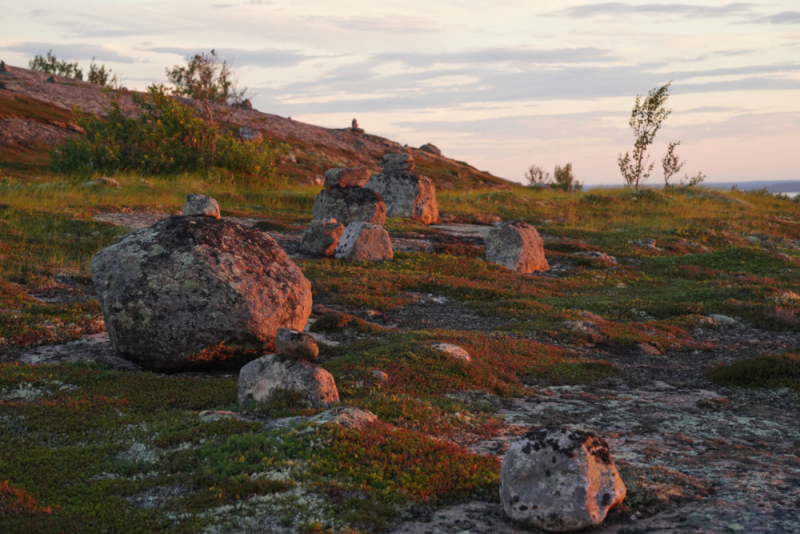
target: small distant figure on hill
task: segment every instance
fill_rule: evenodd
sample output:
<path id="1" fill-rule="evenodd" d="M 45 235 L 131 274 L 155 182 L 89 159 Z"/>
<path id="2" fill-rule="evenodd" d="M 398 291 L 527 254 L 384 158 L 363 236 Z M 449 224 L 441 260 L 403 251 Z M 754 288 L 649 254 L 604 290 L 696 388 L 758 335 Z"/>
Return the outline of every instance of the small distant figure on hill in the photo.
<path id="1" fill-rule="evenodd" d="M 355 133 L 363 133 L 364 131 L 361 127 L 360 129 L 357 119 L 354 118 L 351 123 L 351 127 L 350 130 Z"/>

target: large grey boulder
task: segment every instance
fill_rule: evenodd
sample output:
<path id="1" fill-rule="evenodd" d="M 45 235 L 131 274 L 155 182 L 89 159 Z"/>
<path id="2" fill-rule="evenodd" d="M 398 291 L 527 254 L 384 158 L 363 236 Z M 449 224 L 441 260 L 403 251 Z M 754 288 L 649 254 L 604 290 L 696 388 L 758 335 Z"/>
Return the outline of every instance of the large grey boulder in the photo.
<path id="1" fill-rule="evenodd" d="M 219 219 L 220 217 L 220 209 L 217 201 L 214 199 L 204 195 L 198 194 L 189 194 L 186 200 L 182 211 L 183 215 L 192 216 L 207 216 Z"/>
<path id="2" fill-rule="evenodd" d="M 383 226 L 385 222 L 386 214 L 386 204 L 379 194 L 372 190 L 359 187 L 347 187 L 333 186 L 327 189 L 322 190 L 316 198 L 313 207 L 313 219 L 322 220 L 333 218 L 346 226 L 355 221 L 364 221 Z"/>
<path id="3" fill-rule="evenodd" d="M 626 494 L 626 489 L 613 461 L 607 443 L 592 433 L 562 429 L 552 430 L 534 427 L 530 432 L 511 444 L 502 464 L 500 475 L 500 496 L 502 507 L 510 519 L 523 525 L 555 532 L 569 532 L 600 524 L 612 507 L 621 504 Z"/>
<path id="4" fill-rule="evenodd" d="M 351 168 L 335 168 L 326 170 L 325 175 L 325 179 L 323 187 L 328 188 L 337 185 L 341 187 L 363 187 L 369 179 L 370 175 L 370 171 L 363 167 L 355 167 Z"/>
<path id="5" fill-rule="evenodd" d="M 484 238 L 486 257 L 487 261 L 504 266 L 518 273 L 522 274 L 537 271 L 544 271 L 549 270 L 549 265 L 545 257 L 542 239 L 535 228 L 526 222 L 516 221 L 501 224 L 491 229 Z"/>
<path id="6" fill-rule="evenodd" d="M 278 329 L 276 336 L 276 348 L 279 353 L 304 361 L 313 361 L 319 356 L 319 349 L 315 339 L 308 334 L 297 330 L 282 327 Z"/>
<path id="7" fill-rule="evenodd" d="M 352 261 L 385 261 L 393 259 L 393 250 L 388 232 L 382 227 L 374 224 L 362 222 L 356 222 L 347 226 L 336 248 L 334 255 L 335 259 L 344 259 Z"/>
<path id="8" fill-rule="evenodd" d="M 301 251 L 315 257 L 320 257 L 333 256 L 336 246 L 344 231 L 345 226 L 334 219 L 329 219 L 326 221 L 312 220 L 309 226 L 304 232 L 301 237 L 300 246 Z"/>
<path id="9" fill-rule="evenodd" d="M 383 172 L 408 171 L 413 171 L 415 167 L 415 163 L 411 154 L 405 153 L 391 153 L 383 156 L 379 162 L 379 165 L 383 168 Z"/>
<path id="10" fill-rule="evenodd" d="M 388 172 L 384 170 L 382 174 L 373 175 L 364 187 L 376 191 L 385 201 L 387 208 L 387 217 L 409 217 L 425 224 L 431 224 L 439 219 L 439 214 L 435 186 L 431 179 L 418 173 L 406 171 L 394 171 Z"/>
<path id="11" fill-rule="evenodd" d="M 206 217 L 173 216 L 148 227 L 129 234 L 97 253 L 92 260 L 91 273 L 112 346 L 120 356 L 150 369 L 176 371 L 233 357 L 252 358 L 253 353 L 271 349 L 278 328 L 282 326 L 302 330 L 310 316 L 312 303 L 311 284 L 275 241 L 265 233 L 227 221 Z"/>
<path id="12" fill-rule="evenodd" d="M 240 370 L 238 382 L 238 404 L 243 405 L 252 401 L 267 402 L 276 394 L 293 392 L 299 396 L 302 403 L 310 408 L 320 408 L 339 401 L 339 397 L 333 376 L 318 365 L 297 360 L 281 354 L 270 354 L 250 362 Z"/>
<path id="13" fill-rule="evenodd" d="M 427 144 L 420 146 L 419 150 L 424 151 L 437 156 L 442 156 L 442 153 L 440 149 L 434 145 L 430 143 L 427 143 Z"/>

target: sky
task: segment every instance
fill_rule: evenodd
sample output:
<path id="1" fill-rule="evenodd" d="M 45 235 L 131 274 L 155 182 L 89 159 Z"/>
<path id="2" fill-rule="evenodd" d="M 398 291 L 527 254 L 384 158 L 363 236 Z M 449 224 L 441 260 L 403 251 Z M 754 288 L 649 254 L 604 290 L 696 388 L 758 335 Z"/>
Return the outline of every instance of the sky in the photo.
<path id="1" fill-rule="evenodd" d="M 22 67 L 34 56 L 51 50 L 59 58 L 87 65 L 92 58 L 121 75 L 127 88 L 143 89 L 153 82 L 166 82 L 165 67 L 185 63 L 187 56 L 212 49 L 233 63 L 240 85 L 250 88 L 255 109 L 326 127 L 346 127 L 354 117 L 365 130 L 414 147 L 433 142 L 447 156 L 520 183 L 531 164 L 548 169 L 571 162 L 577 179 L 587 184 L 621 184 L 617 155 L 632 150 L 634 138 L 628 122 L 635 97 L 671 81 L 669 104 L 673 111 L 658 133 L 650 155 L 656 166 L 647 184 L 663 184 L 660 161 L 668 142 L 681 141 L 677 152 L 687 163 L 683 170 L 692 176 L 701 170 L 712 181 L 777 180 L 800 179 L 800 0 L 732 3 L 708 1 L 701 3 L 438 0 L 430 1 L 303 0 L 89 1 L 0 0 L 0 60 Z"/>

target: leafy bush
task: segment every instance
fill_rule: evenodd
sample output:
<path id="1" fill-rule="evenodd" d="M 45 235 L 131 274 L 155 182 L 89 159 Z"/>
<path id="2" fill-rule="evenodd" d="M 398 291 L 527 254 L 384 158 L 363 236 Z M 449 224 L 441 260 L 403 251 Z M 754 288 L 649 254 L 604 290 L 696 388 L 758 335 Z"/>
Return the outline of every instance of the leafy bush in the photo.
<path id="1" fill-rule="evenodd" d="M 79 80 L 83 80 L 83 73 L 77 62 L 70 63 L 64 60 L 59 60 L 52 54 L 52 50 L 48 50 L 46 57 L 39 54 L 36 55 L 33 60 L 29 61 L 29 68 L 43 72 L 71 78 Z"/>
<path id="2" fill-rule="evenodd" d="M 123 109 L 118 97 L 110 98 L 110 109 L 105 119 L 82 115 L 79 109 L 74 110 L 76 121 L 87 131 L 85 136 L 71 139 L 56 147 L 52 154 L 52 167 L 55 172 L 78 173 L 134 171 L 144 174 L 175 174 L 188 171 L 217 167 L 266 180 L 275 179 L 277 154 L 285 150 L 284 145 L 253 141 L 239 142 L 231 131 L 221 131 L 218 125 L 201 119 L 193 109 L 180 103 L 178 99 L 168 95 L 162 86 L 152 85 L 144 95 L 133 94 L 132 98 L 139 111 L 138 116 L 132 116 Z"/>

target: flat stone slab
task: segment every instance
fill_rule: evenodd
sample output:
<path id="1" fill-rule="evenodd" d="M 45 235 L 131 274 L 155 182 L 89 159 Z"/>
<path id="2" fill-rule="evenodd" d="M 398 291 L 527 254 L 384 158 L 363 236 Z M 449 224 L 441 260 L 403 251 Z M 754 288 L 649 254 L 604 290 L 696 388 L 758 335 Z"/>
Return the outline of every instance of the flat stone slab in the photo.
<path id="1" fill-rule="evenodd" d="M 18 362 L 24 364 L 58 364 L 84 362 L 101 364 L 112 370 L 142 371 L 141 367 L 116 355 L 112 347 L 107 332 L 82 337 L 79 341 L 56 345 L 42 346 L 20 355 Z"/>

